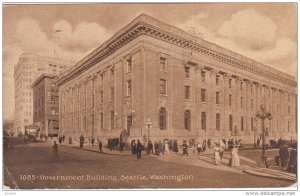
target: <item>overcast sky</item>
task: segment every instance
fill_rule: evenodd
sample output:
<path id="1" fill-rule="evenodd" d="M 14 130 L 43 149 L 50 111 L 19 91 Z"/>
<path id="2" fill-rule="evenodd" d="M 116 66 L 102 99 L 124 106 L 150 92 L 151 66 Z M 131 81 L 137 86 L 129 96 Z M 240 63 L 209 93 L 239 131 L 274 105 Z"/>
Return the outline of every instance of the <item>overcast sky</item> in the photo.
<path id="1" fill-rule="evenodd" d="M 17 63 L 19 55 L 24 52 L 28 52 L 70 60 L 75 62 L 81 59 L 140 14 L 145 13 L 170 24 L 192 33 L 208 41 L 215 43 L 289 74 L 295 76 L 297 63 L 297 3 L 246 3 L 242 4 L 234 3 L 219 4 L 215 3 L 209 4 L 197 4 L 97 4 L 71 5 L 4 5 L 3 10 L 3 56 L 4 60 L 3 73 L 3 112 L 4 118 L 11 117 L 14 111 L 13 67 Z"/>

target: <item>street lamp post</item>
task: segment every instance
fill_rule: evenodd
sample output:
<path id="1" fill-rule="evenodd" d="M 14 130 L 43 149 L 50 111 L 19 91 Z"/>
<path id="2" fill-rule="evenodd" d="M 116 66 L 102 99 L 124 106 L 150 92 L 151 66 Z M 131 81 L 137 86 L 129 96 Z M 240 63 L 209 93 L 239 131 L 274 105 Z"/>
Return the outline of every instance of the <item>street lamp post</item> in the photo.
<path id="1" fill-rule="evenodd" d="M 255 116 L 255 121 L 262 120 L 261 122 L 262 126 L 262 149 L 261 162 L 260 167 L 267 167 L 265 150 L 265 128 L 264 123 L 265 119 L 267 119 L 272 120 L 272 116 L 271 114 L 266 108 L 264 104 L 263 103 L 260 107 L 260 109 Z"/>
<path id="2" fill-rule="evenodd" d="M 148 117 L 146 124 L 147 128 L 148 128 L 148 132 L 147 143 L 148 144 L 150 140 L 149 137 L 150 139 L 150 128 L 152 124 L 152 123 Z"/>

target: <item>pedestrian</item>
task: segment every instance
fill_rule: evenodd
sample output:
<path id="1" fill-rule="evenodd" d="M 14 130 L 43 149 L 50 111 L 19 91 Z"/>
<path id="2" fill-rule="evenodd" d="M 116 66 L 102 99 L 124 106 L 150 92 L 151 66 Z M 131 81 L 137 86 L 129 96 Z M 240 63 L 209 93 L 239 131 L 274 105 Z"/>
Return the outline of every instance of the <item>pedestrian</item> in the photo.
<path id="1" fill-rule="evenodd" d="M 220 146 L 217 142 L 216 144 L 213 150 L 214 150 L 214 157 L 215 165 L 219 165 L 220 163 L 220 150 L 219 146 Z"/>
<path id="2" fill-rule="evenodd" d="M 239 167 L 240 165 L 240 160 L 238 154 L 238 149 L 237 147 L 239 146 L 235 145 L 232 150 L 231 155 L 231 167 Z"/>
<path id="3" fill-rule="evenodd" d="M 188 157 L 188 146 L 186 141 L 184 139 L 182 147 L 183 151 L 183 155 L 187 155 Z"/>
<path id="4" fill-rule="evenodd" d="M 93 137 L 91 141 L 92 145 L 93 147 L 94 145 L 94 141 L 95 141 Z"/>
<path id="5" fill-rule="evenodd" d="M 165 141 L 164 148 L 164 154 L 167 154 L 165 155 L 170 154 L 168 141 Z"/>
<path id="6" fill-rule="evenodd" d="M 58 146 L 56 142 L 57 141 L 54 141 L 53 148 L 53 159 L 59 159 L 58 150 Z"/>
<path id="7" fill-rule="evenodd" d="M 98 143 L 99 149 L 99 151 L 102 152 L 102 143 L 100 139 L 99 141 L 99 145 Z"/>
<path id="8" fill-rule="evenodd" d="M 293 174 L 297 174 L 297 152 L 296 147 L 292 147 L 294 148 L 290 151 L 289 161 L 287 171 L 293 173 Z"/>
<path id="9" fill-rule="evenodd" d="M 81 134 L 80 141 L 80 148 L 83 148 L 84 140 L 83 134 L 82 136 Z"/>
<path id="10" fill-rule="evenodd" d="M 122 140 L 120 140 L 119 144 L 120 142 L 120 151 L 121 153 L 125 151 L 124 147 L 125 147 L 124 141 Z"/>
<path id="11" fill-rule="evenodd" d="M 259 147 L 260 143 L 260 139 L 258 137 L 257 139 L 257 147 Z"/>
<path id="12" fill-rule="evenodd" d="M 162 140 L 159 140 L 158 145 L 158 154 L 161 155 L 159 154 L 163 153 L 163 147 L 164 149 L 163 144 L 161 141 Z"/>
<path id="13" fill-rule="evenodd" d="M 64 144 L 65 136 L 66 135 L 63 135 L 62 137 L 62 141 Z"/>
<path id="14" fill-rule="evenodd" d="M 288 145 L 281 145 L 280 149 L 279 150 L 280 163 L 281 163 L 282 170 L 285 170 L 286 167 L 288 162 L 289 156 L 289 152 L 287 146 Z"/>
<path id="15" fill-rule="evenodd" d="M 72 138 L 73 137 L 69 136 L 69 144 L 72 144 Z"/>
<path id="16" fill-rule="evenodd" d="M 173 144 L 172 140 L 169 140 L 168 143 L 170 152 L 171 151 L 173 151 L 173 145 L 171 144 Z"/>
<path id="17" fill-rule="evenodd" d="M 153 145 L 151 141 L 149 141 L 147 147 L 147 152 L 148 156 L 150 153 L 153 154 Z"/>
<path id="18" fill-rule="evenodd" d="M 206 140 L 204 139 L 202 143 L 202 149 L 204 153 L 206 150 Z"/>
<path id="19" fill-rule="evenodd" d="M 173 146 L 173 151 L 176 153 L 178 153 L 178 145 L 177 140 L 175 140 Z"/>
<path id="20" fill-rule="evenodd" d="M 132 154 L 135 154 L 135 150 L 134 146 L 135 140 L 132 140 L 131 143 Z"/>
<path id="21" fill-rule="evenodd" d="M 225 149 L 225 143 L 224 145 L 223 140 L 218 141 L 220 142 L 220 160 L 222 160 Z"/>
<path id="22" fill-rule="evenodd" d="M 208 139 L 207 144 L 208 148 L 211 149 L 211 139 Z"/>
<path id="23" fill-rule="evenodd" d="M 139 140 L 138 139 L 136 149 L 137 153 L 135 154 L 137 154 L 137 158 L 140 159 L 141 159 L 141 152 L 143 148 L 143 146 Z"/>
<path id="24" fill-rule="evenodd" d="M 197 147 L 198 155 L 199 155 L 201 151 L 201 146 L 200 142 L 197 143 Z"/>
<path id="25" fill-rule="evenodd" d="M 154 147 L 155 149 L 155 153 L 158 157 L 159 155 L 159 147 L 158 142 L 155 141 Z"/>

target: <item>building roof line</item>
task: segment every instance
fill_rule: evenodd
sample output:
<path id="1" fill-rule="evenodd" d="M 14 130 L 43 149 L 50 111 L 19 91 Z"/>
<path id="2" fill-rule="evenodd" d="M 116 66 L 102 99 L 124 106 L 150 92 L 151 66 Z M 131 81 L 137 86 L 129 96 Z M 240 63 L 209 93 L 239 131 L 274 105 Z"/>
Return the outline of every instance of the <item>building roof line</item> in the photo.
<path id="1" fill-rule="evenodd" d="M 176 44 L 191 50 L 195 50 L 200 53 L 201 52 L 217 60 L 247 71 L 255 73 L 273 80 L 282 82 L 292 86 L 296 86 L 295 78 L 285 73 L 258 62 L 254 60 L 222 47 L 216 44 L 203 40 L 203 39 L 190 34 L 176 27 L 170 25 L 145 14 L 141 14 L 100 46 L 80 61 L 72 68 L 62 75 L 58 82 L 59 85 L 74 77 L 76 75 L 81 71 L 89 68 L 108 56 L 112 54 L 112 50 L 116 50 L 116 46 L 122 47 L 118 43 L 123 41 L 124 37 L 128 36 L 128 32 L 132 31 L 136 28 L 141 28 L 143 32 L 138 35 L 144 34 L 152 36 L 159 39 L 165 39 L 153 34 L 149 31 L 157 31 L 159 34 L 164 33 L 173 35 L 172 41 L 176 42 Z M 153 27 L 148 31 L 144 30 L 148 27 Z"/>

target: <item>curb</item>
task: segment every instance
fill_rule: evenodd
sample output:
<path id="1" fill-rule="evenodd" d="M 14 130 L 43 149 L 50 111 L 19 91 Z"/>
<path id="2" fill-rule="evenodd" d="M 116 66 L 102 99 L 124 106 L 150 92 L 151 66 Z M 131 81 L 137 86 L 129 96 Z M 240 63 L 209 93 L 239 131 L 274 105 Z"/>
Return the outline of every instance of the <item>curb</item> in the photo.
<path id="1" fill-rule="evenodd" d="M 95 150 L 82 148 L 73 146 L 63 145 L 61 146 L 63 146 L 71 148 L 73 148 L 86 151 L 93 152 L 101 154 L 109 155 L 122 156 L 133 156 L 130 154 L 118 154 L 103 152 L 97 151 Z"/>
<path id="2" fill-rule="evenodd" d="M 296 175 L 293 175 L 289 173 L 279 172 L 275 170 L 267 169 L 265 172 L 265 169 L 255 168 L 247 168 L 249 169 L 244 169 L 243 172 L 249 174 L 257 176 L 269 178 L 274 179 L 285 180 L 290 182 L 294 182 L 297 181 Z M 272 172 L 274 174 L 269 174 Z"/>

